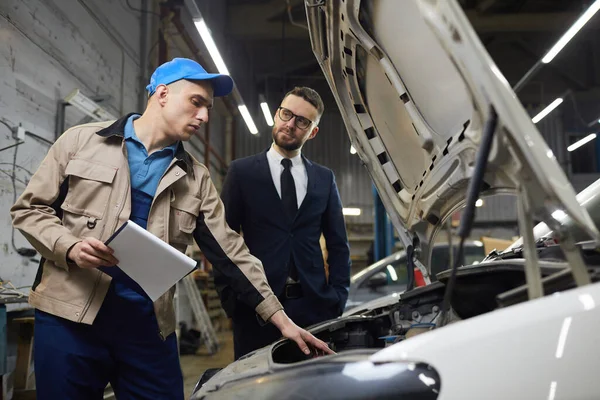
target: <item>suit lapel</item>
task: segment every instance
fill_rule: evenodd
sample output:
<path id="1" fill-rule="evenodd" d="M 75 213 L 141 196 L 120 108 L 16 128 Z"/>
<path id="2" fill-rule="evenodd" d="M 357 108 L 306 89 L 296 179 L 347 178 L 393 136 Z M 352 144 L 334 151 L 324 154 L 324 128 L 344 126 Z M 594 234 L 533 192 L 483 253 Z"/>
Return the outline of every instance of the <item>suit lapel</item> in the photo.
<path id="1" fill-rule="evenodd" d="M 313 196 L 316 189 L 317 179 L 316 170 L 312 162 L 306 158 L 302 155 L 302 159 L 306 169 L 308 181 L 307 184 L 307 192 L 305 197 L 301 204 L 301 205 L 296 215 L 296 219 L 300 215 L 310 202 L 311 197 Z"/>

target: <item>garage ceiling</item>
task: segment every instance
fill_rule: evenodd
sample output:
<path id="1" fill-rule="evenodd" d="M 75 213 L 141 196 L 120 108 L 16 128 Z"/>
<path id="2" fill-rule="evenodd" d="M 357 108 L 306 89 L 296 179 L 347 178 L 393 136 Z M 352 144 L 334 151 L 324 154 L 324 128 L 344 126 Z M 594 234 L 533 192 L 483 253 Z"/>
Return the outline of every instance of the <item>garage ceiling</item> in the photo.
<path id="1" fill-rule="evenodd" d="M 329 93 L 328 89 L 312 53 L 306 23 L 303 0 L 227 0 L 227 38 L 243 45 L 246 53 L 251 55 L 257 89 L 267 93 L 281 93 L 292 85 L 299 84 L 313 86 L 322 93 Z M 461 0 L 459 1 L 484 44 L 511 84 L 515 84 L 545 53 L 587 7 L 591 0 Z M 600 26 L 600 18 L 597 14 L 586 27 L 550 65 L 545 66 L 519 94 L 524 103 L 545 103 L 569 89 L 588 99 L 600 100 L 598 88 L 600 84 L 600 49 L 597 31 Z M 325 96 L 329 102 L 333 101 L 331 97 Z"/>

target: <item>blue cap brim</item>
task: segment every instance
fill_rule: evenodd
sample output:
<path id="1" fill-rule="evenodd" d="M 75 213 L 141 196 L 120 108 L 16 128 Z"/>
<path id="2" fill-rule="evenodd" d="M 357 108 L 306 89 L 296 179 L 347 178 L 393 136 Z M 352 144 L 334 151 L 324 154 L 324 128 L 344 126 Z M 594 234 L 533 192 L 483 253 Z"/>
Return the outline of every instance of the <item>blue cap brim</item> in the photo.
<path id="1" fill-rule="evenodd" d="M 213 74 L 200 74 L 202 75 L 186 77 L 184 79 L 193 81 L 196 80 L 209 80 L 211 83 L 214 91 L 213 95 L 216 97 L 220 97 L 225 96 L 231 93 L 233 89 L 234 85 L 233 79 L 229 75 Z"/>

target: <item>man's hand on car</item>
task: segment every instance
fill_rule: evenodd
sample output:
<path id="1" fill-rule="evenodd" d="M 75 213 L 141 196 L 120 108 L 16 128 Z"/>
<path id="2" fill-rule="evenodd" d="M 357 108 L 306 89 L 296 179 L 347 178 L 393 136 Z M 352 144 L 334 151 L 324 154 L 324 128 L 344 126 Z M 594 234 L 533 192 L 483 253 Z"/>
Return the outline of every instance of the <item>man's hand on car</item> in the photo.
<path id="1" fill-rule="evenodd" d="M 320 351 L 324 354 L 334 354 L 334 351 L 329 348 L 326 343 L 315 337 L 312 334 L 296 325 L 285 313 L 282 309 L 273 315 L 270 320 L 281 332 L 283 336 L 295 342 L 304 354 L 309 355 L 311 354 L 311 347 L 317 355 Z"/>
<path id="2" fill-rule="evenodd" d="M 67 254 L 67 258 L 82 268 L 97 268 L 101 266 L 112 266 L 117 265 L 119 261 L 113 256 L 113 250 L 98 239 L 92 238 L 86 238 L 71 247 Z"/>

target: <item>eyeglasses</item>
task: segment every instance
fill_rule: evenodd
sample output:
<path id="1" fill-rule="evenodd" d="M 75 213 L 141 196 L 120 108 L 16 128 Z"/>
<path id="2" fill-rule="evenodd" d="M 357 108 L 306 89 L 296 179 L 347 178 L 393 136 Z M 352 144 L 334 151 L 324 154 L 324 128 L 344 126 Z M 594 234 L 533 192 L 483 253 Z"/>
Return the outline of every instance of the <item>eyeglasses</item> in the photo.
<path id="1" fill-rule="evenodd" d="M 278 115 L 281 120 L 285 122 L 289 121 L 295 117 L 295 126 L 298 128 L 303 130 L 308 128 L 314 122 L 304 117 L 297 115 L 292 112 L 288 109 L 283 107 L 278 107 Z"/>

